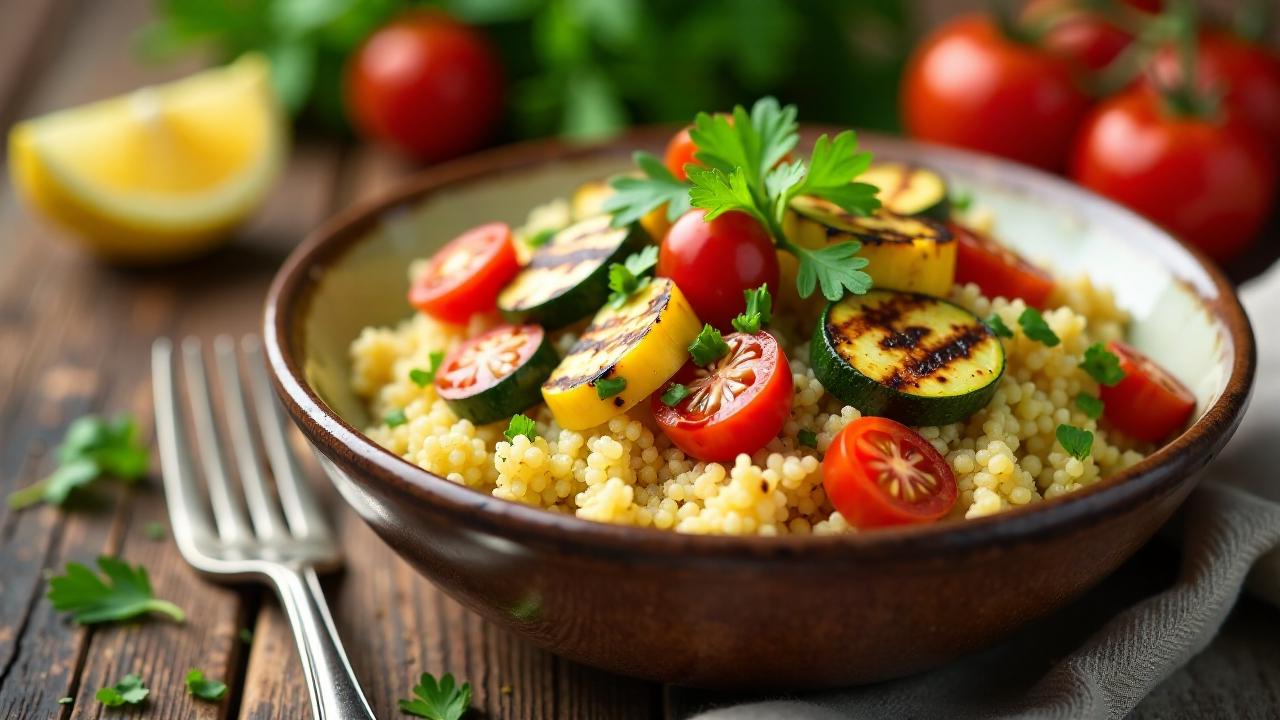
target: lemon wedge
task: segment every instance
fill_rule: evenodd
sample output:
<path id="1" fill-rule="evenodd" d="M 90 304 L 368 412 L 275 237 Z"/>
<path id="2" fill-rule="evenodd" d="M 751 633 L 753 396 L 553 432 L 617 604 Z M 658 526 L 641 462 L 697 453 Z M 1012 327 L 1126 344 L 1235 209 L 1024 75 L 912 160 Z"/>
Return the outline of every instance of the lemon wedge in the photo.
<path id="1" fill-rule="evenodd" d="M 220 242 L 262 202 L 280 171 L 286 150 L 283 115 L 270 84 L 268 63 L 259 55 L 246 55 L 233 63 L 160 86 L 142 88 L 129 94 L 25 121 L 13 126 L 9 136 L 10 171 L 16 185 L 39 210 L 70 230 L 93 252 L 111 261 L 125 263 L 158 263 L 198 254 Z"/>

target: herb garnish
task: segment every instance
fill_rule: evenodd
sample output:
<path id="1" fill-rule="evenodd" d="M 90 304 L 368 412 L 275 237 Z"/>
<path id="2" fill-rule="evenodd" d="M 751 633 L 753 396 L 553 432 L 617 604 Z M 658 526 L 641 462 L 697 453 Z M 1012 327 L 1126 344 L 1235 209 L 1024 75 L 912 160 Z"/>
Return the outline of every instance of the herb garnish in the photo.
<path id="1" fill-rule="evenodd" d="M 1031 307 L 1027 307 L 1019 316 L 1018 323 L 1027 337 L 1043 344 L 1048 347 L 1054 347 L 1060 343 L 1060 339 L 1048 325 L 1039 311 Z"/>
<path id="2" fill-rule="evenodd" d="M 609 267 L 609 287 L 611 291 L 608 301 L 609 306 L 616 309 L 622 307 L 631 295 L 647 286 L 651 280 L 649 273 L 657 264 L 658 254 L 658 246 L 650 245 L 626 258 L 623 263 L 612 263 Z"/>
<path id="3" fill-rule="evenodd" d="M 695 364 L 704 367 L 708 366 L 728 353 L 729 349 L 720 332 L 709 324 L 704 324 L 704 327 L 689 346 L 688 350 Z"/>
<path id="4" fill-rule="evenodd" d="M 1005 323 L 1000 315 L 993 313 L 984 321 L 995 336 L 1006 338 L 1014 338 L 1014 333 Z"/>
<path id="5" fill-rule="evenodd" d="M 772 300 L 766 284 L 762 284 L 759 288 L 744 290 L 745 306 L 745 311 L 732 320 L 732 326 L 741 333 L 754 334 L 760 332 L 761 328 L 771 322 L 772 316 Z"/>
<path id="6" fill-rule="evenodd" d="M 617 395 L 625 390 L 627 383 L 625 376 L 615 378 L 603 378 L 597 379 L 594 383 L 599 399 L 606 399 Z"/>
<path id="7" fill-rule="evenodd" d="M 1077 394 L 1075 401 L 1075 405 L 1091 419 L 1097 419 L 1103 414 L 1105 407 L 1102 400 L 1092 395 L 1082 392 Z"/>
<path id="8" fill-rule="evenodd" d="M 675 178 L 664 165 L 663 161 L 650 153 L 640 151 L 633 154 L 633 161 L 645 177 L 620 176 L 609 183 L 615 192 L 603 202 L 602 209 L 613 214 L 612 226 L 623 227 L 639 220 L 645 215 L 663 205 L 667 205 L 667 220 L 674 221 L 690 209 L 689 185 Z"/>
<path id="9" fill-rule="evenodd" d="M 134 568 L 119 559 L 103 556 L 98 558 L 98 566 L 106 578 L 106 582 L 85 565 L 73 562 L 67 564 L 65 574 L 52 577 L 47 595 L 56 610 L 70 612 L 79 624 L 90 624 L 127 619 L 153 612 L 165 615 L 178 622 L 185 621 L 185 612 L 172 602 L 155 598 L 145 568 L 141 566 Z"/>
<path id="10" fill-rule="evenodd" d="M 797 435 L 797 440 L 801 445 L 816 449 L 818 440 L 816 432 L 806 429 L 801 429 Z"/>
<path id="11" fill-rule="evenodd" d="M 453 676 L 447 673 L 437 682 L 436 678 L 428 673 L 423 673 L 413 691 L 417 698 L 410 700 L 400 699 L 397 704 L 402 712 L 430 720 L 459 720 L 469 709 L 471 698 L 471 688 L 468 682 L 458 687 Z"/>
<path id="12" fill-rule="evenodd" d="M 1101 343 L 1095 343 L 1086 349 L 1084 356 L 1079 365 L 1085 372 L 1102 385 L 1113 386 L 1123 380 L 1126 372 L 1120 367 L 1118 356 L 1111 352 Z"/>
<path id="13" fill-rule="evenodd" d="M 547 244 L 557 234 L 557 230 L 551 228 L 547 228 L 531 234 L 524 241 L 526 245 L 532 248 L 538 248 Z"/>
<path id="14" fill-rule="evenodd" d="M 508 427 L 503 433 L 508 441 L 514 442 L 515 437 L 523 435 L 531 441 L 537 439 L 536 424 L 532 419 L 522 414 L 516 414 L 510 419 Z"/>
<path id="15" fill-rule="evenodd" d="M 445 352 L 437 350 L 429 353 L 429 369 L 415 368 L 411 369 L 409 373 L 409 377 L 412 382 L 420 388 L 424 388 L 433 382 L 445 356 Z"/>
<path id="16" fill-rule="evenodd" d="M 140 676 L 134 673 L 126 675 L 119 681 L 112 686 L 99 689 L 95 694 L 95 698 L 106 707 L 117 707 L 125 704 L 136 705 L 143 702 L 149 694 L 149 689 L 144 686 Z"/>
<path id="17" fill-rule="evenodd" d="M 968 211 L 972 207 L 974 199 L 971 193 L 964 191 L 955 191 L 949 199 L 950 204 L 952 209 L 962 213 Z"/>
<path id="18" fill-rule="evenodd" d="M 661 402 L 668 407 L 674 407 L 691 393 L 685 385 L 678 383 L 672 383 L 660 397 Z"/>
<path id="19" fill-rule="evenodd" d="M 1071 425 L 1061 424 L 1057 426 L 1055 435 L 1059 443 L 1070 455 L 1082 461 L 1089 457 L 1091 453 L 1094 437 L 1092 432 Z"/>
<path id="20" fill-rule="evenodd" d="M 221 699 L 227 693 L 228 687 L 224 682 L 206 678 L 202 670 L 193 668 L 185 675 L 185 682 L 188 692 L 193 696 L 199 699 L 211 702 L 215 702 Z"/>
<path id="21" fill-rule="evenodd" d="M 400 408 L 396 408 L 387 412 L 384 416 L 383 420 L 386 425 L 391 428 L 397 427 L 405 424 L 408 420 L 404 409 Z"/>
<path id="22" fill-rule="evenodd" d="M 84 416 L 72 422 L 56 452 L 59 466 L 53 473 L 41 480 L 9 495 L 8 500 L 9 507 L 16 510 L 26 508 L 42 502 L 58 505 L 63 504 L 74 489 L 90 484 L 101 476 L 109 475 L 132 483 L 145 475 L 149 462 L 149 452 L 139 439 L 136 423 L 128 417 L 122 417 L 110 423 L 97 416 Z"/>

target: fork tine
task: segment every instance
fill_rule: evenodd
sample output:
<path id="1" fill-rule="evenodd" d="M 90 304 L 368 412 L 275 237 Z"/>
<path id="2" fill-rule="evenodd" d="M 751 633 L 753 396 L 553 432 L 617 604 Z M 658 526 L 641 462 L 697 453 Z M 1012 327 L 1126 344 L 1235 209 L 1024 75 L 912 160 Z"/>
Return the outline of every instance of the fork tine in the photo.
<path id="1" fill-rule="evenodd" d="M 303 475 L 288 442 L 286 429 L 277 398 L 270 386 L 262 356 L 260 341 L 253 334 L 242 337 L 241 346 L 250 380 L 264 445 L 268 455 L 285 515 L 294 534 L 300 540 L 330 540 L 332 533 L 306 479 Z"/>
<path id="2" fill-rule="evenodd" d="M 228 429 L 249 515 L 260 540 L 271 541 L 285 534 L 287 529 L 267 487 L 250 430 L 253 425 L 246 409 L 234 342 L 229 336 L 223 335 L 214 339 L 214 355 L 221 388 Z"/>
<path id="3" fill-rule="evenodd" d="M 183 340 L 184 367 L 193 422 L 196 434 L 198 454 L 204 469 L 205 478 L 216 523 L 222 540 L 229 543 L 248 541 L 253 536 L 247 519 L 232 494 L 222 455 L 221 447 L 212 408 L 200 342 L 194 336 Z"/>
<path id="4" fill-rule="evenodd" d="M 190 452 L 177 395 L 172 342 L 164 337 L 155 340 L 152 346 L 153 401 L 155 408 L 155 426 L 160 453 L 163 481 L 167 498 L 172 531 L 180 547 L 193 547 L 193 542 L 212 539 L 217 536 L 207 513 L 192 465 Z"/>

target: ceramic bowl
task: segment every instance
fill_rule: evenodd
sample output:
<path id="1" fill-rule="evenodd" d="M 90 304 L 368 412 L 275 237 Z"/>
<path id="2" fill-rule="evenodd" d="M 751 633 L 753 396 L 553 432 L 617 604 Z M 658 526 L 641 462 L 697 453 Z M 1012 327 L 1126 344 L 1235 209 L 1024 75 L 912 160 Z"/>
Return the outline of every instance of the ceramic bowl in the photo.
<path id="1" fill-rule="evenodd" d="M 634 148 L 660 149 L 668 128 L 636 132 L 608 145 L 585 147 L 543 142 L 503 149 L 424 171 L 370 202 L 342 213 L 312 234 L 289 258 L 271 286 L 263 329 L 277 389 L 287 410 L 322 457 L 322 464 L 342 495 L 388 544 L 447 593 L 486 618 L 563 657 L 623 674 L 707 688 L 821 687 L 880 680 L 924 670 L 984 646 L 1073 599 L 1115 569 L 1164 523 L 1193 488 L 1196 474 L 1226 442 L 1240 420 L 1253 379 L 1254 347 L 1249 324 L 1229 284 L 1206 260 L 1139 217 L 1062 180 L 997 159 L 883 137 L 862 137 L 878 157 L 931 166 L 995 213 L 997 235 L 1031 257 L 1049 259 L 1065 273 L 1084 272 L 1111 288 L 1134 319 L 1130 338 L 1193 389 L 1199 398 L 1198 419 L 1180 437 L 1129 469 L 1074 494 L 988 518 L 830 537 L 709 537 L 601 524 L 508 502 L 440 478 L 386 451 L 360 432 L 370 419 L 349 385 L 349 344 L 364 326 L 393 324 L 408 316 L 406 266 L 469 226 L 496 219 L 518 223 L 533 205 L 568 194 L 577 183 L 625 169 Z"/>

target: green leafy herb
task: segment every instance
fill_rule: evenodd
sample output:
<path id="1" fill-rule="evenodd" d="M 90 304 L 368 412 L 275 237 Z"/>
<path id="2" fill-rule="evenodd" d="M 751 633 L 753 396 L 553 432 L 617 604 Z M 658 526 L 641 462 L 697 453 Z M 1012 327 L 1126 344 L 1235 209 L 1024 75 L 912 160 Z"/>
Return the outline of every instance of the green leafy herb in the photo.
<path id="1" fill-rule="evenodd" d="M 973 206 L 974 199 L 971 193 L 964 191 L 955 191 L 950 198 L 950 204 L 952 209 L 961 213 L 966 212 Z"/>
<path id="2" fill-rule="evenodd" d="M 547 228 L 534 233 L 525 239 L 525 243 L 530 247 L 535 248 L 541 247 L 547 244 L 555 236 L 558 231 L 551 228 Z"/>
<path id="3" fill-rule="evenodd" d="M 1092 395 L 1082 392 L 1077 394 L 1074 405 L 1092 419 L 1097 419 L 1103 414 L 1105 407 L 1102 400 Z"/>
<path id="4" fill-rule="evenodd" d="M 112 686 L 99 689 L 94 696 L 99 702 L 108 707 L 117 707 L 125 704 L 134 705 L 142 703 L 147 697 L 149 693 L 149 689 L 145 687 L 140 677 L 136 674 L 132 673 L 126 675 L 119 681 Z"/>
<path id="5" fill-rule="evenodd" d="M 612 263 L 609 268 L 609 285 L 611 292 L 608 303 L 611 307 L 618 308 L 625 304 L 631 295 L 647 286 L 650 281 L 649 272 L 656 266 L 658 257 L 658 246 L 650 245 L 627 257 L 623 263 Z"/>
<path id="6" fill-rule="evenodd" d="M 797 435 L 797 440 L 801 445 L 816 449 L 818 440 L 816 432 L 806 429 L 801 429 Z"/>
<path id="7" fill-rule="evenodd" d="M 1050 347 L 1054 347 L 1060 343 L 1060 339 L 1047 324 L 1043 317 L 1035 308 L 1028 307 L 1019 315 L 1018 322 L 1024 333 L 1029 338 Z"/>
<path id="8" fill-rule="evenodd" d="M 674 407 L 691 393 L 685 385 L 678 383 L 672 383 L 660 397 L 661 402 L 668 407 Z"/>
<path id="9" fill-rule="evenodd" d="M 149 464 L 149 452 L 139 439 L 136 423 L 126 416 L 109 423 L 98 416 L 84 416 L 72 422 L 56 452 L 59 465 L 53 473 L 41 480 L 9 495 L 8 502 L 11 509 L 23 509 L 42 502 L 58 505 L 62 505 L 73 490 L 87 485 L 106 474 L 131 483 L 144 476 Z"/>
<path id="10" fill-rule="evenodd" d="M 167 534 L 167 529 L 164 523 L 156 521 L 152 521 L 146 523 L 143 527 L 143 532 L 145 537 L 150 540 L 156 541 L 163 540 Z"/>
<path id="11" fill-rule="evenodd" d="M 202 670 L 193 668 L 185 675 L 185 682 L 188 692 L 193 696 L 204 701 L 216 702 L 226 695 L 228 687 L 224 682 L 206 678 Z"/>
<path id="12" fill-rule="evenodd" d="M 1120 367 L 1118 356 L 1111 352 L 1101 343 L 1094 343 L 1086 349 L 1084 356 L 1079 365 L 1085 372 L 1102 385 L 1113 386 L 1123 380 L 1126 372 Z"/>
<path id="13" fill-rule="evenodd" d="M 1082 461 L 1090 456 L 1094 437 L 1092 432 L 1066 424 L 1060 424 L 1056 429 L 1056 437 L 1059 443 L 1070 455 Z"/>
<path id="14" fill-rule="evenodd" d="M 666 215 L 669 220 L 674 221 L 690 209 L 689 185 L 675 178 L 660 159 L 650 153 L 639 151 L 632 158 L 644 177 L 620 176 L 609 182 L 615 192 L 605 200 L 602 207 L 605 211 L 613 214 L 612 223 L 613 227 L 624 227 L 640 220 L 643 216 L 665 204 L 667 208 Z"/>
<path id="15" fill-rule="evenodd" d="M 445 353 L 438 350 L 429 352 L 429 369 L 415 368 L 410 370 L 409 375 L 412 382 L 420 388 L 424 388 L 432 383 L 444 359 Z"/>
<path id="16" fill-rule="evenodd" d="M 1010 338 L 1014 337 L 1013 331 L 1009 328 L 998 314 L 992 313 L 985 321 L 985 323 L 997 337 Z"/>
<path id="17" fill-rule="evenodd" d="M 536 426 L 535 422 L 530 418 L 522 414 L 517 414 L 512 417 L 509 422 L 508 428 L 503 432 L 508 441 L 514 441 L 515 437 L 522 435 L 532 441 L 537 438 Z"/>
<path id="18" fill-rule="evenodd" d="M 704 367 L 708 366 L 728 353 L 729 349 L 720 332 L 709 324 L 704 324 L 703 328 L 688 348 L 690 354 L 695 364 Z"/>
<path id="19" fill-rule="evenodd" d="M 408 420 L 404 410 L 400 408 L 396 408 L 387 412 L 383 419 L 385 424 L 389 427 L 393 428 L 405 424 Z"/>
<path id="20" fill-rule="evenodd" d="M 740 332 L 751 334 L 759 333 L 761 328 L 772 320 L 772 300 L 766 283 L 755 289 L 744 290 L 745 304 L 745 312 L 737 316 L 732 322 L 733 327 Z"/>
<path id="21" fill-rule="evenodd" d="M 424 672 L 412 692 L 418 697 L 410 700 L 400 699 L 398 703 L 400 710 L 405 713 L 430 720 L 459 720 L 468 712 L 471 700 L 471 688 L 468 682 L 457 686 L 453 675 L 446 673 L 438 682 L 434 676 Z"/>
<path id="22" fill-rule="evenodd" d="M 185 621 L 185 613 L 172 602 L 155 598 L 145 569 L 141 566 L 134 568 L 119 559 L 103 556 L 98 558 L 98 566 L 105 576 L 105 581 L 86 566 L 73 562 L 67 564 L 65 574 L 51 577 L 48 597 L 56 610 L 72 613 L 75 620 L 83 625 L 127 619 L 153 612 L 165 615 L 177 622 Z"/>
<path id="23" fill-rule="evenodd" d="M 614 378 L 603 378 L 597 379 L 594 383 L 599 399 L 606 399 L 618 395 L 626 389 L 627 382 L 625 377 L 618 377 Z"/>

